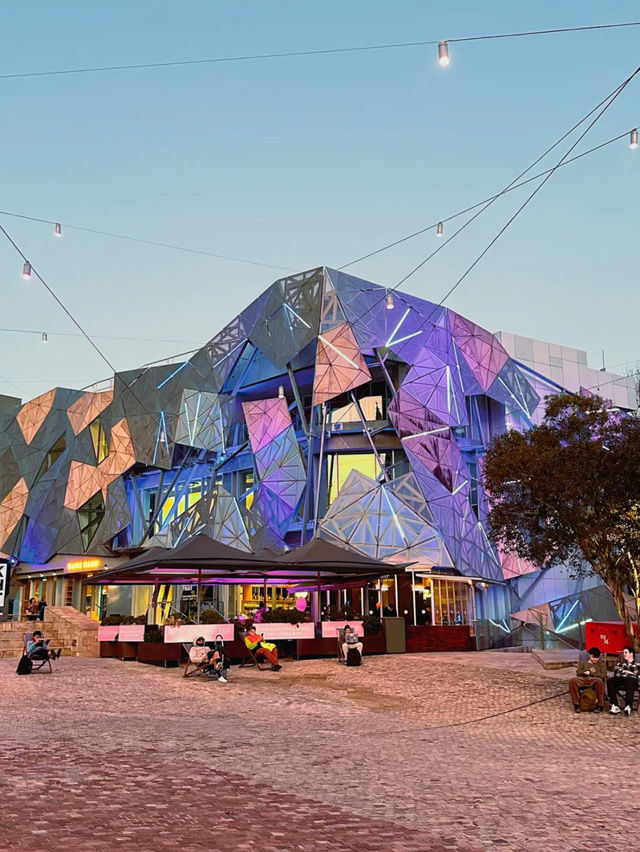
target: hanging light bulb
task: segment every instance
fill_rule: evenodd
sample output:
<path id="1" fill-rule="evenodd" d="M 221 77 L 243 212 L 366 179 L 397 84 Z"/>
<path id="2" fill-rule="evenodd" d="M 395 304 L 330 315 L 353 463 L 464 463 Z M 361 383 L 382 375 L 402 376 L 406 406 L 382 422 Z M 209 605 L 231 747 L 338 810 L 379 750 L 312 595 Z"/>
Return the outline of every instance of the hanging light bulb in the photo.
<path id="1" fill-rule="evenodd" d="M 443 235 L 443 223 L 440 221 L 437 225 L 436 233 L 438 237 L 444 236 Z"/>
<path id="2" fill-rule="evenodd" d="M 630 135 L 630 140 L 629 144 L 631 149 L 636 149 L 638 146 L 638 129 L 636 128 L 631 130 Z"/>
<path id="3" fill-rule="evenodd" d="M 450 63 L 450 59 L 448 45 L 447 41 L 441 41 L 438 45 L 438 60 L 439 64 L 443 67 L 447 67 Z"/>
<path id="4" fill-rule="evenodd" d="M 387 291 L 386 298 L 386 308 L 391 311 L 394 307 L 394 302 L 393 295 L 391 291 Z"/>
<path id="5" fill-rule="evenodd" d="M 54 231 L 54 235 L 57 237 L 61 237 L 62 233 L 61 223 L 55 223 Z"/>
<path id="6" fill-rule="evenodd" d="M 283 399 L 285 398 L 285 393 L 283 385 L 280 385 L 278 391 L 278 398 Z"/>
<path id="7" fill-rule="evenodd" d="M 46 332 L 42 332 L 41 341 L 43 343 L 48 343 L 48 336 Z"/>
<path id="8" fill-rule="evenodd" d="M 23 266 L 23 279 L 27 280 L 31 279 L 32 275 L 32 269 L 31 264 L 26 260 Z"/>

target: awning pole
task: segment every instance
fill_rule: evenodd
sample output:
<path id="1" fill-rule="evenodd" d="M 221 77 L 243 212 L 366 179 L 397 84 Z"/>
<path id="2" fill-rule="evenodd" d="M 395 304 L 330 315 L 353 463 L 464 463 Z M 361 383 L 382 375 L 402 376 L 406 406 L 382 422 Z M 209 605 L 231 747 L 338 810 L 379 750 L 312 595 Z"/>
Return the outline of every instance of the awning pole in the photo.
<path id="1" fill-rule="evenodd" d="M 415 573 L 411 570 L 411 587 L 413 607 L 413 622 L 414 626 L 417 626 L 416 605 L 415 594 L 415 588 L 414 590 L 415 582 Z"/>
<path id="2" fill-rule="evenodd" d="M 317 607 L 317 621 L 319 624 L 322 620 L 321 611 L 322 606 L 321 587 L 321 573 L 319 570 L 317 573 L 317 598 L 318 602 Z"/>
<path id="3" fill-rule="evenodd" d="M 263 604 L 264 610 L 262 611 L 266 611 L 268 607 L 267 604 L 267 580 L 266 575 L 263 579 L 263 597 L 264 599 Z"/>
<path id="4" fill-rule="evenodd" d="M 198 569 L 197 590 L 197 620 L 198 625 L 200 623 L 201 607 L 201 579 L 202 573 L 201 568 Z"/>
<path id="5" fill-rule="evenodd" d="M 395 601 L 396 616 L 400 615 L 399 604 L 398 580 L 398 574 L 394 574 L 394 579 Z"/>

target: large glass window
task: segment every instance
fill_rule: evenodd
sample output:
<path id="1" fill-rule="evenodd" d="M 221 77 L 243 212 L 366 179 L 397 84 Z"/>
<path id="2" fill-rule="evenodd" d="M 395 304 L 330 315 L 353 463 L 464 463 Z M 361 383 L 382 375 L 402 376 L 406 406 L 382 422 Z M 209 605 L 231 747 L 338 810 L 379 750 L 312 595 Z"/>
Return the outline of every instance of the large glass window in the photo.
<path id="1" fill-rule="evenodd" d="M 65 434 L 62 434 L 47 453 L 37 473 L 33 483 L 34 484 L 38 481 L 62 454 L 66 449 L 66 439 Z"/>
<path id="2" fill-rule="evenodd" d="M 373 479 L 381 479 L 383 473 L 374 453 L 344 453 L 331 453 L 327 455 L 328 504 L 331 504 L 344 484 L 351 471 L 355 470 Z M 409 472 L 409 463 L 405 452 L 402 448 L 379 453 L 380 459 L 389 479 L 396 479 Z"/>
<path id="3" fill-rule="evenodd" d="M 331 504 L 344 484 L 351 471 L 355 470 L 375 480 L 382 473 L 374 453 L 333 453 L 328 455 L 327 460 L 328 492 L 328 503 Z"/>
<path id="4" fill-rule="evenodd" d="M 473 623 L 474 617 L 474 593 L 473 586 L 465 581 L 453 581 L 437 578 L 431 578 L 432 624 L 445 626 L 456 625 L 469 625 Z"/>
<path id="5" fill-rule="evenodd" d="M 96 533 L 105 513 L 105 506 L 102 492 L 98 492 L 83 505 L 77 511 L 84 549 L 86 550 L 89 546 Z"/>
<path id="6" fill-rule="evenodd" d="M 105 431 L 100 418 L 96 418 L 89 426 L 91 438 L 96 458 L 98 464 L 105 460 L 109 453 L 108 444 Z"/>

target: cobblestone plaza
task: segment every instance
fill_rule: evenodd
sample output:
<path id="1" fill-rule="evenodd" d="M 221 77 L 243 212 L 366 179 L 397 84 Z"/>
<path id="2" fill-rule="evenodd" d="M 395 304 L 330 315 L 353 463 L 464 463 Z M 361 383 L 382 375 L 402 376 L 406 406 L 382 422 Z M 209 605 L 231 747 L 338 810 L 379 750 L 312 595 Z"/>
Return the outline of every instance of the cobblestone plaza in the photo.
<path id="1" fill-rule="evenodd" d="M 16 678 L 14 659 L 0 659 L 1 772 L 0 849 L 23 852 L 56 852 L 60 850 L 145 850 L 168 849 L 261 852 L 344 850 L 351 852 L 468 852 L 487 849 L 493 852 L 611 850 L 611 821 L 624 799 L 634 803 L 640 793 L 637 759 L 640 730 L 636 714 L 629 719 L 573 713 L 565 688 L 572 669 L 545 671 L 529 654 L 482 653 L 369 657 L 361 669 L 344 669 L 333 660 L 286 662 L 279 674 L 232 667 L 229 684 L 182 679 L 182 671 L 107 660 L 63 658 L 53 673 Z"/>

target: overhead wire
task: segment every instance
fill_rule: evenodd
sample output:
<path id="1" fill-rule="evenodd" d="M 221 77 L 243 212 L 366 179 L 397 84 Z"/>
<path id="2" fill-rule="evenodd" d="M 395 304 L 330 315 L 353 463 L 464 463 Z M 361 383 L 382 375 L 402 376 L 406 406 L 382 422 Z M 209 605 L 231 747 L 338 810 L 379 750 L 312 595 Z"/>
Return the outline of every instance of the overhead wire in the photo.
<path id="1" fill-rule="evenodd" d="M 291 272 L 295 270 L 291 267 L 277 265 L 213 252 L 206 250 L 169 243 L 161 241 L 147 239 L 119 233 L 71 224 L 59 220 L 55 220 L 18 213 L 11 211 L 0 210 L 0 215 L 28 221 L 53 225 L 59 225 L 63 228 L 123 240 L 199 255 L 207 256 L 239 263 Z"/>
<path id="2" fill-rule="evenodd" d="M 114 376 L 117 372 L 115 367 L 97 344 L 93 338 L 84 328 L 39 271 L 27 257 L 20 247 L 2 224 L 0 222 L 0 231 L 29 268 L 31 274 L 35 276 L 53 299 L 85 338 L 90 345 L 98 355 L 107 365 Z M 151 411 L 148 405 L 137 396 L 130 383 L 123 379 L 123 383 L 137 402 L 147 411 Z"/>
<path id="3" fill-rule="evenodd" d="M 443 39 L 385 43 L 379 44 L 278 52 L 180 60 L 85 67 L 9 73 L 0 74 L 0 79 L 12 79 L 84 74 L 201 65 L 312 56 L 399 49 L 437 45 L 442 41 L 457 43 L 514 38 L 599 30 L 615 29 L 640 26 L 640 21 L 635 21 L 618 23 L 547 29 L 529 31 L 471 36 Z"/>
<path id="4" fill-rule="evenodd" d="M 540 183 L 507 221 L 473 262 L 457 280 L 433 309 L 425 321 L 424 325 L 462 283 L 470 273 L 488 252 L 546 184 L 582 140 L 590 131 L 616 100 L 633 79 L 640 73 L 640 65 L 611 93 L 608 100 L 593 119 L 547 175 L 542 179 Z M 415 269 L 401 279 L 401 284 L 421 267 L 420 263 Z"/>
<path id="5" fill-rule="evenodd" d="M 94 334 L 91 336 L 96 339 L 105 339 L 122 341 L 164 343 L 176 343 L 185 344 L 196 343 L 196 341 L 191 341 L 176 339 L 150 338 L 114 335 Z M 9 328 L 0 327 L 0 333 L 22 334 L 35 335 L 40 336 L 43 330 L 31 329 Z M 84 338 L 84 335 L 78 333 L 70 332 L 51 331 L 48 328 L 46 333 L 50 336 L 75 337 Z"/>
<path id="6" fill-rule="evenodd" d="M 445 224 L 457 218 L 522 187 L 550 173 L 553 167 L 549 168 L 524 180 L 511 184 L 501 191 L 448 216 L 439 219 L 422 228 L 357 258 L 336 268 L 342 270 L 397 246 L 434 229 L 439 222 Z M 561 168 L 577 161 L 629 135 L 629 129 L 567 160 L 561 164 Z M 440 248 L 444 247 L 450 240 L 448 239 L 441 244 Z"/>
<path id="7" fill-rule="evenodd" d="M 474 262 L 434 308 L 419 328 L 423 327 L 472 270 L 542 187 L 557 170 L 570 162 L 569 155 L 639 71 L 640 67 L 607 95 L 523 171 L 500 192 L 486 200 L 473 205 L 460 213 L 467 212 L 481 206 L 480 210 L 393 286 L 386 288 L 381 288 L 380 297 L 372 302 L 362 316 L 366 315 L 375 309 L 407 280 L 421 268 L 470 224 L 496 200 L 515 188 L 519 180 L 599 109 L 605 106 L 595 119 L 554 166 L 525 181 L 521 185 L 528 183 L 540 177 L 544 178 L 535 190 Z M 372 252 L 360 259 L 374 255 L 413 236 L 409 236 Z M 592 149 L 596 150 L 623 137 L 624 133 Z M 338 268 L 343 269 L 359 261 L 357 260 Z M 422 229 L 414 234 L 422 233 L 427 229 Z M 579 155 L 571 160 L 579 159 Z M 591 152 L 584 151 L 584 155 Z"/>

